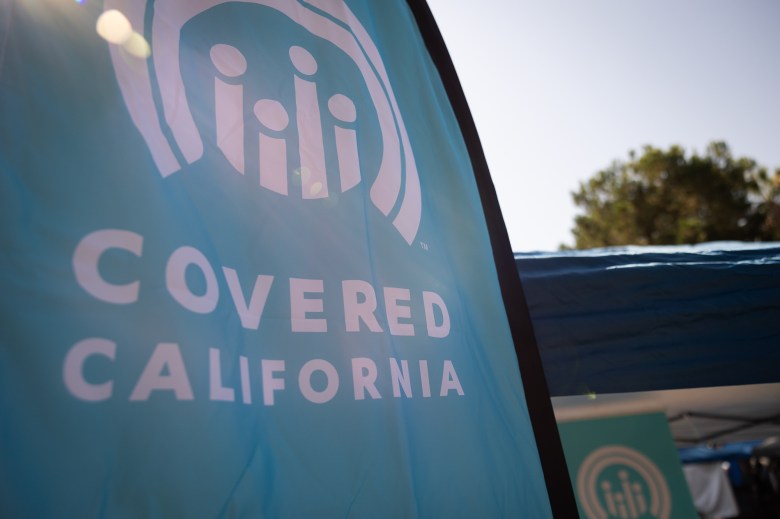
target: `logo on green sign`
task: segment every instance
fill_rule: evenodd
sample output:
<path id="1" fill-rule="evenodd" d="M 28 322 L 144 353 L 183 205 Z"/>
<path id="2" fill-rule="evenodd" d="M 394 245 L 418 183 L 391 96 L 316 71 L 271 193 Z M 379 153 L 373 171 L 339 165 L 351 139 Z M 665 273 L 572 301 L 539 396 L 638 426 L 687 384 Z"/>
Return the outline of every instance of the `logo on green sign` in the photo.
<path id="1" fill-rule="evenodd" d="M 580 502 L 589 519 L 650 519 L 669 519 L 671 512 L 671 499 L 668 485 L 660 470 L 648 457 L 633 449 L 618 445 L 608 445 L 595 450 L 583 461 L 577 476 L 577 491 Z"/>

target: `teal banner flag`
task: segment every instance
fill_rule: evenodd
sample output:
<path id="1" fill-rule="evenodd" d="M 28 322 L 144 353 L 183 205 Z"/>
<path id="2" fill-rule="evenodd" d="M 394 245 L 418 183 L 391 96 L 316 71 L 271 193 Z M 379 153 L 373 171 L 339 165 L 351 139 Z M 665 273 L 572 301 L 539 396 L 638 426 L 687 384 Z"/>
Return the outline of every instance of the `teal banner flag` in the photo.
<path id="1" fill-rule="evenodd" d="M 640 414 L 564 422 L 559 425 L 560 433 L 580 514 L 583 519 L 698 519 L 664 413 Z"/>
<path id="2" fill-rule="evenodd" d="M 0 17 L 0 517 L 551 517 L 551 507 L 477 181 L 454 109 L 410 7 L 405 2 L 357 0 L 209 0 L 105 1 L 5 0 Z"/>

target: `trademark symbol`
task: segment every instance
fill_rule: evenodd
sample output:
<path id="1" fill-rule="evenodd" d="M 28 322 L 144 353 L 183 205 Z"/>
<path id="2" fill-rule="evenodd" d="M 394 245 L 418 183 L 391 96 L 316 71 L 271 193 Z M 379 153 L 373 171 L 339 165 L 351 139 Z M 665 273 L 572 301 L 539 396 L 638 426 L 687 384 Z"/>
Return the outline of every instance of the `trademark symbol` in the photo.
<path id="1" fill-rule="evenodd" d="M 420 241 L 420 246 L 423 250 L 428 251 L 429 249 L 428 243 Z"/>

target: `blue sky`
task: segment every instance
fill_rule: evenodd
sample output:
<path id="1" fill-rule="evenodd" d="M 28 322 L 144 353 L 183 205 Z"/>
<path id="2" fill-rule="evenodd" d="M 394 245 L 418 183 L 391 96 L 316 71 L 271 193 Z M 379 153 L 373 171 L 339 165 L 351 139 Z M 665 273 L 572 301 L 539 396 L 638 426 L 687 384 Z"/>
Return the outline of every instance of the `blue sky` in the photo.
<path id="1" fill-rule="evenodd" d="M 555 250 L 560 243 L 573 244 L 570 231 L 576 212 L 569 193 L 594 173 L 646 144 L 664 147 L 675 144 L 701 152 L 711 140 L 725 140 L 736 155 L 751 157 L 771 169 L 780 168 L 780 2 L 769 0 L 620 0 L 553 1 L 547 0 L 428 0 L 456 67 L 480 135 L 514 251 Z"/>

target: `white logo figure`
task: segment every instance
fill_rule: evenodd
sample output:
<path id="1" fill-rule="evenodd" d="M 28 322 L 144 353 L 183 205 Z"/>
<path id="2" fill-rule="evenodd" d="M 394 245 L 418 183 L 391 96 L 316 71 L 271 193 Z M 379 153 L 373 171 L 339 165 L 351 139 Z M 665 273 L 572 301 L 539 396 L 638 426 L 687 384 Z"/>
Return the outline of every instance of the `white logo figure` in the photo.
<path id="1" fill-rule="evenodd" d="M 382 155 L 376 177 L 370 189 L 370 200 L 386 217 L 398 206 L 393 225 L 410 245 L 418 232 L 421 215 L 420 183 L 408 135 L 384 66 L 377 49 L 367 32 L 342 0 L 242 0 L 276 10 L 312 34 L 329 41 L 350 58 L 363 78 L 378 119 L 382 142 Z M 151 77 L 145 66 L 138 66 L 116 46 L 110 46 L 112 60 L 123 97 L 134 123 L 141 133 L 162 176 L 166 177 L 182 169 L 176 152 L 190 165 L 202 157 L 204 145 L 187 102 L 179 60 L 180 30 L 189 19 L 215 6 L 239 0 L 156 0 L 150 28 L 154 71 L 162 107 L 160 115 L 154 101 Z M 295 127 L 299 141 L 300 172 L 303 178 L 301 197 L 307 200 L 329 197 L 323 140 L 322 108 L 326 109 L 337 123 L 327 130 L 334 134 L 341 192 L 349 190 L 362 181 L 356 133 L 349 125 L 356 121 L 357 108 L 354 101 L 342 94 L 332 95 L 324 108 L 319 106 L 316 76 L 319 64 L 307 49 L 294 45 L 289 50 L 289 58 L 294 68 Z M 216 146 L 235 170 L 245 175 L 244 122 L 244 91 L 240 80 L 247 68 L 246 58 L 239 49 L 225 43 L 211 47 L 210 58 L 217 71 L 215 79 Z M 257 137 L 259 145 L 259 162 L 258 181 L 260 186 L 283 195 L 289 195 L 288 180 L 287 143 L 281 134 L 291 123 L 288 111 L 278 100 L 265 98 L 255 101 L 252 110 L 262 129 Z M 146 5 L 132 0 L 106 0 L 105 9 L 120 9 L 139 33 L 144 34 Z M 167 138 L 162 125 L 173 138 Z"/>
<path id="2" fill-rule="evenodd" d="M 669 489 L 665 479 L 656 465 L 648 458 L 636 450 L 624 446 L 613 445 L 602 447 L 591 453 L 582 463 L 578 472 L 576 488 L 580 503 L 589 519 L 638 519 L 642 518 L 669 519 L 671 512 L 671 499 Z M 606 477 L 605 471 L 617 468 L 617 477 Z"/>

